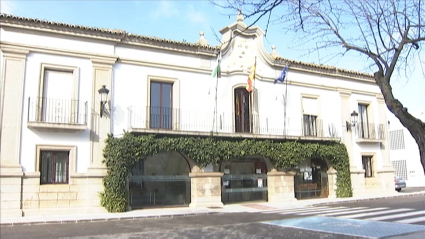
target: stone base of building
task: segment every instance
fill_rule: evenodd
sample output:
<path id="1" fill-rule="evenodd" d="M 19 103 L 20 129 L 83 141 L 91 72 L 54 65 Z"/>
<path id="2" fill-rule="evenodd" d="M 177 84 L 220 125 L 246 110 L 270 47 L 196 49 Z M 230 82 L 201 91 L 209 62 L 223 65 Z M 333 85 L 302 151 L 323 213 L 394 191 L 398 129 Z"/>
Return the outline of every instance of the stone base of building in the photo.
<path id="1" fill-rule="evenodd" d="M 21 202 L 21 195 L 22 177 L 23 173 L 20 165 L 1 165 L 0 168 L 0 218 L 11 217 L 22 217 Z"/>
<path id="2" fill-rule="evenodd" d="M 32 172 L 30 173 L 16 173 L 2 174 L 0 181 L 1 185 L 1 218 L 13 217 L 49 215 L 68 214 L 76 214 L 99 213 L 107 212 L 104 208 L 100 206 L 100 202 L 99 193 L 103 191 L 102 176 L 96 175 L 83 174 L 75 173 L 71 175 L 69 184 L 40 184 L 40 172 Z"/>
<path id="3" fill-rule="evenodd" d="M 294 201 L 298 200 L 294 197 L 294 178 L 295 172 L 279 172 L 276 171 L 267 173 L 268 193 L 268 202 L 285 202 Z"/>
<path id="4" fill-rule="evenodd" d="M 351 172 L 351 178 L 353 190 L 353 197 L 372 196 L 370 195 L 379 196 L 389 196 L 398 194 L 395 190 L 394 179 L 394 169 L 390 166 L 386 166 L 381 169 L 376 171 L 373 177 L 366 178 L 364 175 L 364 170 L 360 170 L 352 169 Z"/>
<path id="5" fill-rule="evenodd" d="M 189 207 L 222 207 L 223 205 L 221 198 L 221 178 L 223 175 L 223 173 L 213 172 L 198 172 L 196 173 L 190 173 L 189 175 L 191 179 L 191 202 Z"/>

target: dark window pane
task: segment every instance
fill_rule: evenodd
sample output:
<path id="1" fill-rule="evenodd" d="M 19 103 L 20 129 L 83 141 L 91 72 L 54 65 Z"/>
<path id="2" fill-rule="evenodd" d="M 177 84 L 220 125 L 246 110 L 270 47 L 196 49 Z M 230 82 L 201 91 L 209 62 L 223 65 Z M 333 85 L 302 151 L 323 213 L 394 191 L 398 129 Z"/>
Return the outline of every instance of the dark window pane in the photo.
<path id="1" fill-rule="evenodd" d="M 151 82 L 151 88 L 150 121 L 150 128 L 155 128 L 172 129 L 172 84 L 168 83 L 156 82 Z"/>
<path id="2" fill-rule="evenodd" d="M 41 176 L 40 180 L 41 184 L 68 183 L 69 167 L 69 151 L 41 151 L 40 168 L 40 172 Z"/>
<path id="3" fill-rule="evenodd" d="M 151 82 L 151 88 L 150 97 L 151 99 L 150 103 L 151 107 L 160 107 L 161 105 L 161 101 L 160 87 L 161 87 L 160 83 L 155 82 Z"/>

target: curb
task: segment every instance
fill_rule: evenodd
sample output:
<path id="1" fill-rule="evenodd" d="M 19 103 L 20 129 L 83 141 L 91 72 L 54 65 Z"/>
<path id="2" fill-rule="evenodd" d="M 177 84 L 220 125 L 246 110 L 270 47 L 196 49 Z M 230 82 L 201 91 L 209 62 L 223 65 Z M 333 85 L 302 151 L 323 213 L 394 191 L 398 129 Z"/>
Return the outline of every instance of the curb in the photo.
<path id="1" fill-rule="evenodd" d="M 330 205 L 335 204 L 352 203 L 354 202 L 371 201 L 383 199 L 396 198 L 403 198 L 408 197 L 421 196 L 425 195 L 425 192 L 421 192 L 419 193 L 405 194 L 401 195 L 385 196 L 376 197 L 368 198 L 350 199 L 345 200 L 341 201 L 335 201 L 329 202 L 317 203 L 311 204 L 311 206 Z"/>
<path id="2" fill-rule="evenodd" d="M 199 213 L 196 212 L 192 213 L 187 213 L 167 215 L 148 215 L 144 216 L 142 215 L 138 216 L 118 217 L 105 218 L 85 219 L 78 219 L 50 220 L 39 221 L 27 222 L 18 222 L 4 223 L 0 223 L 1 226 L 30 225 L 34 225 L 57 224 L 62 224 L 81 223 L 92 222 L 115 221 L 132 220 L 137 219 L 151 219 L 168 218 L 181 217 L 201 215 L 208 215 L 221 214 L 224 212 L 209 212 Z"/>

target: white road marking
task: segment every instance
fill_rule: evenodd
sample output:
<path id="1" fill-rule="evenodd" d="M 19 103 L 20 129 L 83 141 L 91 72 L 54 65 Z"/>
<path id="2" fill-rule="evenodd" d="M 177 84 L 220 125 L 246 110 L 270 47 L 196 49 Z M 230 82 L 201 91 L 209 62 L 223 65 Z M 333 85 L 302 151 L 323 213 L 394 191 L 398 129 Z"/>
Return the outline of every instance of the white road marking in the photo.
<path id="1" fill-rule="evenodd" d="M 365 220 L 377 221 L 391 219 L 407 217 L 414 216 L 418 215 L 425 214 L 425 210 L 423 211 L 419 211 L 406 213 L 393 215 L 384 216 L 378 217 L 368 218 Z"/>
<path id="2" fill-rule="evenodd" d="M 348 218 L 350 219 L 369 216 L 385 214 L 395 213 L 399 212 L 410 211 L 414 209 L 400 208 L 402 209 L 384 210 L 386 211 L 370 212 L 357 214 L 342 216 L 339 217 L 342 218 Z"/>

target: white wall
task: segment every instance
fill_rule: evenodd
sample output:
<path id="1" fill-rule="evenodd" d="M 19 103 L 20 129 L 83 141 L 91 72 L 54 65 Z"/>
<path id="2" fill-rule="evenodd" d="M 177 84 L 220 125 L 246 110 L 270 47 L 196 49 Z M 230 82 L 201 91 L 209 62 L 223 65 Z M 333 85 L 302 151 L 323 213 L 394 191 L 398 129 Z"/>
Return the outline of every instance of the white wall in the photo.
<path id="1" fill-rule="evenodd" d="M 33 53 L 29 53 L 27 57 L 26 66 L 24 92 L 24 103 L 22 125 L 21 163 L 23 167 L 24 172 L 33 172 L 35 168 L 36 152 L 35 145 L 58 145 L 77 146 L 77 172 L 85 172 L 89 164 L 90 154 L 90 145 L 89 130 L 74 133 L 70 132 L 63 132 L 47 131 L 30 129 L 27 127 L 28 113 L 28 97 L 38 97 L 38 92 L 41 73 L 41 64 L 45 63 L 58 65 L 79 67 L 79 101 L 88 102 L 88 114 L 90 113 L 91 103 L 92 81 L 92 65 L 90 60 L 73 57 L 60 56 L 47 54 Z M 90 117 L 87 117 L 88 121 L 86 125 L 90 125 Z"/>
<path id="2" fill-rule="evenodd" d="M 389 123 L 389 131 L 398 130 L 403 130 L 404 141 L 405 145 L 404 149 L 390 150 L 390 161 L 402 160 L 406 160 L 407 172 L 407 178 L 406 182 L 407 186 L 425 186 L 425 176 L 422 165 L 420 162 L 419 150 L 416 142 L 410 133 L 390 111 L 387 111 L 387 116 Z M 420 119 L 425 122 L 425 110 L 416 112 L 412 112 L 412 115 Z"/>

